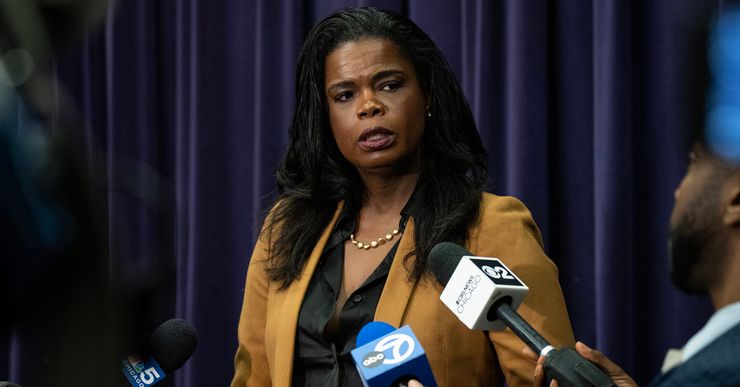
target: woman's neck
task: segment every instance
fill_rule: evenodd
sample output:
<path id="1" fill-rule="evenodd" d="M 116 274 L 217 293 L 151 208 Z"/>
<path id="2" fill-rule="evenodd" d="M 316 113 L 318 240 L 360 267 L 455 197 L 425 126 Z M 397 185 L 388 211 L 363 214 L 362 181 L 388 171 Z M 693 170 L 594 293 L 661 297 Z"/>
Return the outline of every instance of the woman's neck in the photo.
<path id="1" fill-rule="evenodd" d="M 414 191 L 419 177 L 417 172 L 389 177 L 372 175 L 363 177 L 366 190 L 366 194 L 362 202 L 362 206 L 363 212 L 378 214 L 382 214 L 393 213 L 398 214 L 403 208 Z"/>

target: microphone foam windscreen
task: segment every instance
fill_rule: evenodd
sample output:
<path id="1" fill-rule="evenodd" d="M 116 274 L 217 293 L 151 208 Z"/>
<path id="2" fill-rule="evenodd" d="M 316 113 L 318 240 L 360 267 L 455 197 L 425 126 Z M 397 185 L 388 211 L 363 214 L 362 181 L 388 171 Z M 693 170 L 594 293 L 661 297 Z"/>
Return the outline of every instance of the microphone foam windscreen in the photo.
<path id="1" fill-rule="evenodd" d="M 169 372 L 179 369 L 190 357 L 195 350 L 198 342 L 197 334 L 194 328 L 184 320 L 175 318 L 168 320 L 161 324 L 151 335 L 149 344 L 151 353 L 154 358 L 160 365 L 164 371 Z"/>
<path id="2" fill-rule="evenodd" d="M 472 256 L 472 254 L 463 247 L 451 242 L 441 242 L 433 247 L 430 252 L 428 261 L 430 269 L 440 283 L 445 287 L 463 256 Z"/>

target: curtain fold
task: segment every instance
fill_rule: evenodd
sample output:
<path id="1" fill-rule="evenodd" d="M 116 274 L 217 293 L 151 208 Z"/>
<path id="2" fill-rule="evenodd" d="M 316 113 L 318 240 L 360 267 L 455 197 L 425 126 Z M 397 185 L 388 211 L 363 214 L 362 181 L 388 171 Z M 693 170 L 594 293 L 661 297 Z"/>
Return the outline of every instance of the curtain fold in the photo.
<path id="1" fill-rule="evenodd" d="M 633 348 L 629 348 L 628 332 L 637 330 L 630 308 L 630 300 L 634 299 L 634 285 L 632 273 L 633 261 L 621 259 L 635 254 L 633 227 L 634 220 L 634 197 L 633 137 L 636 132 L 624 128 L 635 128 L 633 85 L 636 81 L 634 68 L 636 59 L 633 55 L 634 29 L 631 18 L 634 14 L 633 4 L 626 2 L 594 2 L 594 22 L 593 83 L 593 113 L 595 130 L 593 143 L 594 229 L 594 269 L 596 328 L 596 340 L 606 353 L 621 353 L 631 355 Z M 612 289 L 616 283 L 622 284 L 620 294 L 616 298 Z M 627 359 L 615 359 L 621 362 Z"/>
<path id="2" fill-rule="evenodd" d="M 696 76 L 703 16 L 722 2 L 682 0 L 629 1 L 409 0 L 348 1 L 128 0 L 111 9 L 102 29 L 89 32 L 77 48 L 61 52 L 54 61 L 62 93 L 68 92 L 78 104 L 90 170 L 106 170 L 106 212 L 111 274 L 115 280 L 134 285 L 147 296 L 141 325 L 151 329 L 174 315 L 188 320 L 198 330 L 200 345 L 191 359 L 168 383 L 179 386 L 227 385 L 230 379 L 246 270 L 262 217 L 275 196 L 275 169 L 285 148 L 293 104 L 295 65 L 306 33 L 317 22 L 341 6 L 374 5 L 410 15 L 443 50 L 470 103 L 489 156 L 490 192 L 519 197 L 531 210 L 543 234 L 547 253 L 557 265 L 576 337 L 610 356 L 641 383 L 647 383 L 659 370 L 666 348 L 682 346 L 712 312 L 708 300 L 682 295 L 668 281 L 666 244 L 668 219 L 673 203 L 672 193 L 684 172 L 691 126 L 703 100 L 689 80 Z M 28 355 L 12 332 L 0 338 L 0 377 L 34 386 L 34 371 L 18 361 Z"/>

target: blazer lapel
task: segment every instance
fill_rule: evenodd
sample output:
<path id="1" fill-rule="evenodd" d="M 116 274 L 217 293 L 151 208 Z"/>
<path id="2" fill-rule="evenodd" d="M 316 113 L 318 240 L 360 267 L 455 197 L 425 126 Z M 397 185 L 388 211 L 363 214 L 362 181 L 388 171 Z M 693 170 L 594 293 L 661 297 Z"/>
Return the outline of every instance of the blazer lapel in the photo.
<path id="1" fill-rule="evenodd" d="M 737 385 L 740 379 L 737 375 L 738 363 L 737 357 L 733 357 L 740 341 L 740 324 L 738 324 L 717 338 L 685 362 L 672 368 L 668 372 L 658 375 L 649 386 L 656 386 L 693 385 L 703 381 L 706 386 L 715 385 L 721 380 L 721 385 Z"/>
<path id="2" fill-rule="evenodd" d="M 311 279 L 343 206 L 343 201 L 338 206 L 330 223 L 325 229 L 311 253 L 305 265 L 306 265 L 300 277 L 293 282 L 281 295 L 278 290 L 278 296 L 282 296 L 285 302 L 276 304 L 282 306 L 280 313 L 280 320 L 276 330 L 276 347 L 274 377 L 273 382 L 275 386 L 290 386 L 291 382 L 295 347 L 295 340 L 298 318 L 301 305 Z"/>
<path id="3" fill-rule="evenodd" d="M 409 282 L 409 273 L 404 264 L 404 259 L 414 248 L 414 231 L 413 218 L 410 217 L 406 226 L 395 255 L 382 293 L 377 306 L 375 316 L 375 321 L 382 321 L 390 324 L 398 328 L 403 321 L 407 306 L 418 281 Z M 408 263 L 412 265 L 415 258 L 412 257 Z"/>

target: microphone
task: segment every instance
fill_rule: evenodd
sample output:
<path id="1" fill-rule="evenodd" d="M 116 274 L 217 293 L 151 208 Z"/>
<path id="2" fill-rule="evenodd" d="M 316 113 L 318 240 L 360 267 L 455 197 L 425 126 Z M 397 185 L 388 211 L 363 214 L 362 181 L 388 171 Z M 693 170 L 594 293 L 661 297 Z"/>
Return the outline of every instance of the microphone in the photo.
<path id="1" fill-rule="evenodd" d="M 396 330 L 393 326 L 385 322 L 379 321 L 372 321 L 363 326 L 358 334 L 356 338 L 356 348 L 361 347 Z"/>
<path id="2" fill-rule="evenodd" d="M 148 347 L 149 357 L 144 357 L 137 354 L 131 355 L 121 361 L 121 368 L 124 375 L 132 387 L 143 387 L 153 385 L 164 379 L 167 373 L 177 370 L 188 360 L 195 350 L 198 342 L 197 334 L 194 328 L 184 320 L 176 318 L 165 321 L 151 334 Z"/>
<path id="3" fill-rule="evenodd" d="M 599 368 L 570 348 L 555 348 L 514 310 L 521 304 L 529 289 L 522 281 L 497 258 L 477 257 L 459 245 L 449 242 L 443 242 L 433 246 L 429 256 L 429 267 L 444 289 L 439 299 L 470 329 L 494 330 L 499 331 L 508 327 L 533 350 L 545 358 L 544 367 L 547 381 L 556 378 L 561 386 L 602 386 L 607 387 L 616 385 Z"/>
<path id="4" fill-rule="evenodd" d="M 356 341 L 356 347 L 351 354 L 365 387 L 383 387 L 405 385 L 411 378 L 419 381 L 425 386 L 437 386 L 424 350 L 408 325 L 396 329 L 391 325 L 384 322 L 370 322 L 363 327 L 358 334 Z"/>

